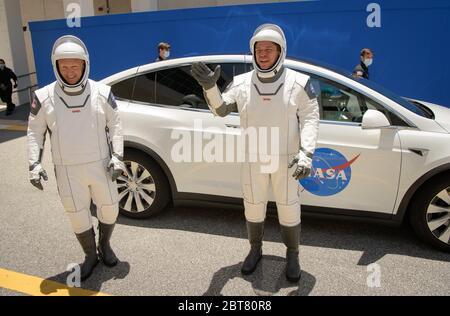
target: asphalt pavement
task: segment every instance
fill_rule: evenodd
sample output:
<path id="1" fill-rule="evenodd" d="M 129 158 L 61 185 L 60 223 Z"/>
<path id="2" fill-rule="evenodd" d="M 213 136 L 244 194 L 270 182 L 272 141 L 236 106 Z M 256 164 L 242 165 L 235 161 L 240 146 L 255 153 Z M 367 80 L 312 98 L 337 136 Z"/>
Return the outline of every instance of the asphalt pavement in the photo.
<path id="1" fill-rule="evenodd" d="M 247 295 L 251 296 L 324 295 L 450 295 L 450 255 L 430 248 L 416 238 L 408 226 L 392 227 L 373 224 L 304 218 L 302 224 L 300 256 L 303 273 L 299 284 L 288 283 L 284 278 L 285 248 L 282 242 L 276 217 L 271 216 L 266 219 L 263 250 L 264 257 L 256 271 L 250 276 L 241 276 L 240 266 L 249 249 L 243 210 L 229 210 L 221 208 L 187 207 L 169 208 L 153 218 L 142 220 L 119 217 L 111 243 L 121 262 L 114 268 L 98 265 L 93 276 L 81 285 L 83 289 L 114 295 Z M 26 131 L 27 106 L 19 107 L 13 116 L 7 118 L 0 112 L 0 188 L 0 295 L 30 295 L 29 287 L 36 282 L 39 291 L 44 295 L 57 292 L 60 283 L 62 289 L 69 274 L 66 270 L 68 264 L 82 262 L 83 255 L 58 197 L 48 141 L 44 156 L 43 166 L 49 173 L 49 181 L 44 183 L 45 191 L 39 191 L 28 183 L 28 171 Z M 1 271 L 13 271 L 30 282 L 12 289 L 5 286 Z M 77 295 L 76 290 L 69 290 L 68 295 Z"/>

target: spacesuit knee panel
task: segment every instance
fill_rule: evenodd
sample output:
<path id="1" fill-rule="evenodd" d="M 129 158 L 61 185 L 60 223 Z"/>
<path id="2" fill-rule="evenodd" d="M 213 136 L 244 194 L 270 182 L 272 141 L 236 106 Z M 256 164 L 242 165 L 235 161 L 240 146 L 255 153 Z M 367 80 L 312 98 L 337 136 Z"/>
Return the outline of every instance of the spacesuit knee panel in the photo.
<path id="1" fill-rule="evenodd" d="M 76 234 L 79 234 L 84 232 L 87 230 L 92 228 L 92 222 L 91 215 L 89 209 L 83 209 L 79 211 L 65 211 L 68 216 L 72 226 L 73 230 Z"/>
<path id="2" fill-rule="evenodd" d="M 248 202 L 244 200 L 245 214 L 246 220 L 250 222 L 259 223 L 264 221 L 266 216 L 266 205 L 265 203 L 253 204 Z"/>
<path id="3" fill-rule="evenodd" d="M 115 223 L 119 212 L 118 203 L 111 205 L 102 205 L 99 209 L 98 207 L 97 216 L 98 220 L 102 223 L 110 225 Z"/>
<path id="4" fill-rule="evenodd" d="M 279 223 L 284 226 L 290 227 L 298 225 L 301 221 L 301 213 L 300 204 L 296 203 L 295 203 L 291 205 L 281 205 L 277 203 L 277 207 Z"/>

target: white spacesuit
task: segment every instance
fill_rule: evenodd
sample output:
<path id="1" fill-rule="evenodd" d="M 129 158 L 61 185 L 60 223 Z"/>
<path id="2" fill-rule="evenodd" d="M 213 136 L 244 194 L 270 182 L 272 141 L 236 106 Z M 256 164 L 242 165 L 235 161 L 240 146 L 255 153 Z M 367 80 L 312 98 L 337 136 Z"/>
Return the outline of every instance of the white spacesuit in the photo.
<path id="1" fill-rule="evenodd" d="M 116 102 L 109 86 L 89 80 L 89 56 L 83 41 L 73 36 L 63 36 L 55 42 L 52 53 L 52 62 L 57 81 L 36 91 L 34 97 L 29 118 L 28 133 L 28 142 L 30 177 L 31 183 L 41 189 L 40 178 L 47 180 L 47 176 L 41 165 L 41 160 L 46 132 L 49 131 L 58 189 L 62 203 L 77 237 L 86 255 L 86 259 L 81 268 L 81 280 L 87 279 L 98 261 L 95 239 L 90 211 L 91 198 L 97 206 L 97 215 L 99 222 L 99 240 L 98 253 L 106 265 L 113 266 L 118 262 L 109 244 L 110 239 L 118 213 L 118 193 L 115 181 L 124 168 L 122 161 L 123 153 L 123 136 Z M 79 82 L 73 86 L 62 77 L 57 61 L 63 59 L 80 59 L 84 61 L 84 72 Z"/>
<path id="2" fill-rule="evenodd" d="M 264 172 L 263 163 L 257 159 L 262 155 L 267 156 L 268 151 L 261 152 L 261 146 L 245 146 L 246 160 L 242 166 L 242 185 L 248 233 L 252 248 L 243 265 L 242 272 L 248 274 L 254 271 L 262 255 L 261 249 L 269 186 L 271 181 L 276 203 L 283 240 L 287 247 L 287 278 L 292 281 L 298 281 L 301 272 L 298 262 L 298 249 L 300 224 L 299 179 L 308 175 L 311 169 L 312 158 L 316 145 L 319 123 L 319 109 L 316 96 L 308 76 L 283 67 L 286 51 L 286 41 L 283 31 L 278 26 L 271 24 L 264 24 L 256 30 L 250 42 L 253 59 L 254 71 L 234 77 L 230 87 L 222 94 L 215 83 L 220 75 L 220 68 L 216 68 L 214 73 L 202 63 L 192 65 L 192 74 L 204 88 L 205 97 L 211 110 L 215 115 L 224 116 L 233 111 L 239 111 L 242 132 L 249 128 L 278 129 L 278 152 L 269 154 L 278 160 L 278 169 Z M 256 42 L 272 42 L 278 45 L 280 50 L 278 59 L 269 69 L 263 69 L 258 65 L 254 51 Z M 289 170 L 296 162 L 297 167 L 292 177 Z"/>

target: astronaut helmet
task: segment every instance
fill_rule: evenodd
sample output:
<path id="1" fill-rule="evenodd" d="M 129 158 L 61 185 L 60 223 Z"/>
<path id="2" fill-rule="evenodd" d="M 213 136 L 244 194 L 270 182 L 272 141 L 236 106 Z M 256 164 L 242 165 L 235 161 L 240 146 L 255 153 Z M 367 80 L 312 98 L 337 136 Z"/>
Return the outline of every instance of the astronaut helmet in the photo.
<path id="1" fill-rule="evenodd" d="M 52 62 L 54 73 L 58 83 L 63 91 L 69 94 L 79 94 L 83 92 L 87 84 L 89 76 L 90 66 L 88 50 L 82 40 L 72 35 L 65 35 L 56 40 L 52 50 Z M 83 60 L 85 64 L 84 71 L 80 80 L 75 84 L 70 84 L 64 80 L 60 73 L 57 61 L 63 59 L 78 59 Z"/>
<path id="2" fill-rule="evenodd" d="M 250 41 L 250 49 L 253 56 L 253 63 L 254 69 L 258 72 L 258 76 L 262 78 L 270 78 L 275 76 L 279 72 L 283 65 L 286 56 L 287 46 L 286 39 L 283 31 L 278 25 L 272 24 L 263 24 L 258 27 L 255 31 Z M 280 47 L 281 51 L 278 59 L 271 68 L 267 69 L 261 69 L 256 60 L 255 49 L 255 44 L 260 41 L 268 41 L 272 42 L 276 44 Z"/>

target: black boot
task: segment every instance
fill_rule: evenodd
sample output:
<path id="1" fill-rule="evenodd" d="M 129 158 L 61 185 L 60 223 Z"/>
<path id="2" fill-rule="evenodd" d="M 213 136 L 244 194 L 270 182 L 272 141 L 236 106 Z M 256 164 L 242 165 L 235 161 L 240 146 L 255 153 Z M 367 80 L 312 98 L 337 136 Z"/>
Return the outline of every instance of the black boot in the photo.
<path id="1" fill-rule="evenodd" d="M 10 102 L 7 102 L 6 116 L 7 116 L 11 115 L 14 111 L 15 107 L 16 107 L 14 103 Z"/>
<path id="2" fill-rule="evenodd" d="M 100 257 L 105 265 L 111 267 L 115 266 L 119 262 L 115 254 L 111 248 L 109 243 L 115 224 L 110 225 L 99 222 L 99 241 L 98 250 Z"/>
<path id="3" fill-rule="evenodd" d="M 300 224 L 294 227 L 280 226 L 283 243 L 287 246 L 286 255 L 286 261 L 287 259 L 286 268 L 286 277 L 288 281 L 293 282 L 299 282 L 301 275 L 301 270 L 299 262 L 299 246 L 300 228 Z"/>
<path id="4" fill-rule="evenodd" d="M 96 248 L 95 236 L 94 229 L 92 228 L 80 234 L 75 234 L 85 254 L 85 259 L 81 266 L 81 281 L 83 281 L 89 277 L 92 273 L 94 269 L 98 262 L 98 258 Z"/>
<path id="5" fill-rule="evenodd" d="M 249 254 L 247 255 L 241 268 L 241 273 L 245 275 L 251 274 L 256 268 L 258 263 L 262 257 L 262 245 L 264 226 L 264 222 L 260 223 L 254 223 L 247 221 L 246 223 L 247 227 L 248 237 L 251 247 Z"/>

